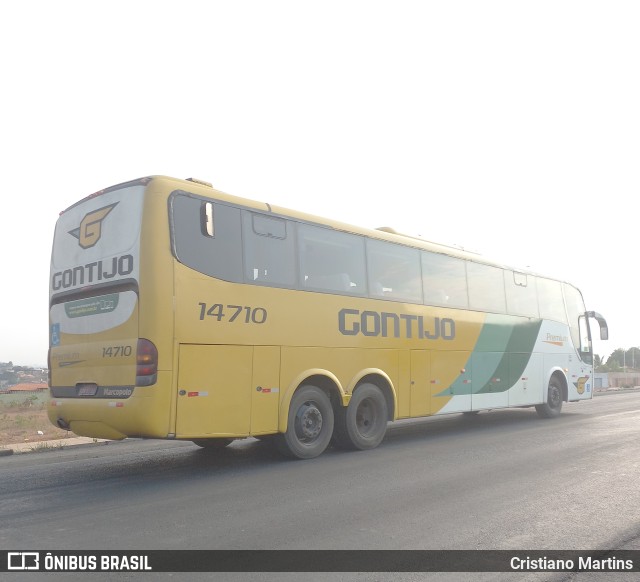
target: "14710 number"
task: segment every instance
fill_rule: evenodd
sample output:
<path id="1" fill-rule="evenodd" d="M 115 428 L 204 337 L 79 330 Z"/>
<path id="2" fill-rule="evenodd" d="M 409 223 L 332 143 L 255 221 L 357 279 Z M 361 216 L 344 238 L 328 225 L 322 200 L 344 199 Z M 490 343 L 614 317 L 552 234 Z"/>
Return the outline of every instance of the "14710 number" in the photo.
<path id="1" fill-rule="evenodd" d="M 108 358 L 127 357 L 132 355 L 133 349 L 131 345 L 119 345 L 115 346 L 102 347 L 102 358 Z"/>
<path id="2" fill-rule="evenodd" d="M 266 322 L 267 318 L 267 310 L 261 307 L 255 307 L 235 305 L 212 304 L 212 305 L 200 302 L 199 304 L 200 310 L 199 320 L 203 320 L 207 317 L 212 317 L 219 321 L 226 320 L 230 323 L 236 321 L 247 323 L 262 324 Z"/>

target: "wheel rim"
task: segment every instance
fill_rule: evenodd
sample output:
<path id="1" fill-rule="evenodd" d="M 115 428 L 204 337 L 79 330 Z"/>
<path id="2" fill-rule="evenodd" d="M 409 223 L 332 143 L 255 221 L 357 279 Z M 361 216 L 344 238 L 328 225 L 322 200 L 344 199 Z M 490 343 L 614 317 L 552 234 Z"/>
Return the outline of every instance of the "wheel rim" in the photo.
<path id="1" fill-rule="evenodd" d="M 551 385 L 549 389 L 549 405 L 553 408 L 557 408 L 561 403 L 561 397 L 560 390 L 556 385 Z"/>
<path id="2" fill-rule="evenodd" d="M 361 435 L 366 436 L 375 430 L 377 424 L 378 414 L 377 408 L 371 400 L 368 398 L 361 402 L 356 411 L 356 428 Z"/>
<path id="3" fill-rule="evenodd" d="M 299 441 L 305 443 L 310 443 L 316 440 L 319 436 L 322 430 L 323 422 L 322 414 L 316 403 L 312 401 L 307 401 L 301 405 L 296 414 L 295 423 L 295 432 Z"/>

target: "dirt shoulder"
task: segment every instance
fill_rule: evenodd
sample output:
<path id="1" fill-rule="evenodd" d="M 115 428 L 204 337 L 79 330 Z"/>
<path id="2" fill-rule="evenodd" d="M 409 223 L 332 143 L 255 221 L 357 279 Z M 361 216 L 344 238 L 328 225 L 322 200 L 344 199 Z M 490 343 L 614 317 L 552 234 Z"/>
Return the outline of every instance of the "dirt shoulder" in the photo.
<path id="1" fill-rule="evenodd" d="M 66 438 L 73 435 L 69 432 L 52 425 L 48 418 L 46 408 L 46 402 L 39 397 L 19 395 L 2 395 L 0 402 L 0 447 L 14 444 L 35 443 Z"/>

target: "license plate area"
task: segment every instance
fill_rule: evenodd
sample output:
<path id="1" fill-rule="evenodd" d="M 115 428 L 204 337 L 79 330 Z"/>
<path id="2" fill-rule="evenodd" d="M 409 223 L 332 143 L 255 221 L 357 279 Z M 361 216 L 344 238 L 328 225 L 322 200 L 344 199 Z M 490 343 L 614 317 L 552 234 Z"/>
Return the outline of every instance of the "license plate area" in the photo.
<path id="1" fill-rule="evenodd" d="M 77 396 L 96 396 L 98 387 L 96 383 L 83 383 L 76 385 L 77 391 Z"/>

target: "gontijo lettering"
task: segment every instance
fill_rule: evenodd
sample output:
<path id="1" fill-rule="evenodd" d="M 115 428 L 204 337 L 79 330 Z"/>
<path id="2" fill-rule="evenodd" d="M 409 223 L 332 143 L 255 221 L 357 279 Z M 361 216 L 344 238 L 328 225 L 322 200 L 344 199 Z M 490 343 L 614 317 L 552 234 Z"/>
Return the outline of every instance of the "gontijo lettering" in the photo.
<path id="1" fill-rule="evenodd" d="M 104 280 L 112 279 L 117 276 L 126 276 L 133 272 L 134 264 L 134 260 L 133 256 L 129 254 L 124 255 L 107 260 L 98 261 L 53 273 L 51 282 L 53 290 L 66 289 L 97 282 Z"/>
<path id="2" fill-rule="evenodd" d="M 405 314 L 400 314 L 389 312 L 364 311 L 344 308 L 339 311 L 339 330 L 344 335 L 361 335 L 373 337 L 415 338 L 433 340 L 455 340 L 456 328 L 455 322 L 452 318 L 426 317 L 421 315 Z"/>

